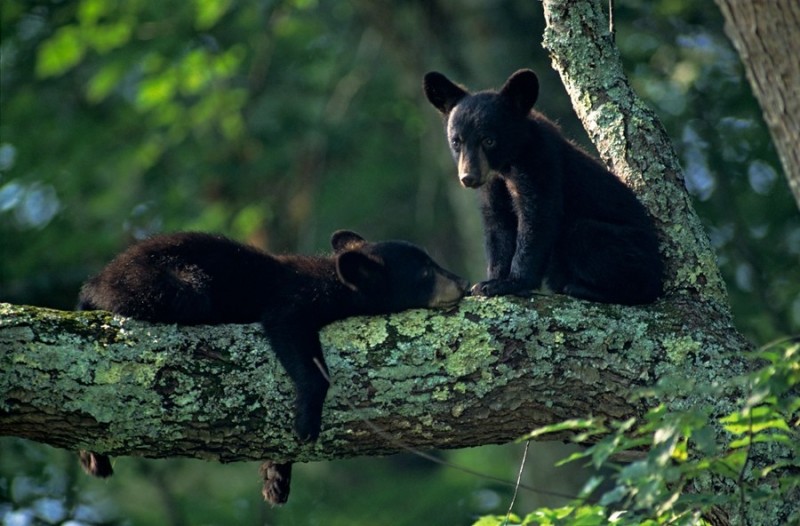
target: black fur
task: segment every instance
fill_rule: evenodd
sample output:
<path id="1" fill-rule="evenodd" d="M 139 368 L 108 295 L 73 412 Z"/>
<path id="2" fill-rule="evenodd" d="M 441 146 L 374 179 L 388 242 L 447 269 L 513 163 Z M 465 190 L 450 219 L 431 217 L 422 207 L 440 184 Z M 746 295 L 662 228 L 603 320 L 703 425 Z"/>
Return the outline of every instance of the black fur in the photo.
<path id="1" fill-rule="evenodd" d="M 447 137 L 464 186 L 479 189 L 488 263 L 488 279 L 473 286 L 473 295 L 527 294 L 545 284 L 553 291 L 592 301 L 626 304 L 642 304 L 652 302 L 662 294 L 663 264 L 659 251 L 657 235 L 651 219 L 632 191 L 602 165 L 562 135 L 559 129 L 543 115 L 531 110 L 538 96 L 538 79 L 532 70 L 520 70 L 513 74 L 499 91 L 487 91 L 471 94 L 436 72 L 427 73 L 424 80 L 424 90 L 428 99 L 446 119 Z"/>
<path id="2" fill-rule="evenodd" d="M 87 281 L 81 290 L 79 308 L 83 310 L 104 310 L 146 321 L 186 324 L 261 323 L 272 348 L 296 386 L 295 432 L 303 440 L 315 440 L 320 432 L 322 407 L 329 385 L 314 361 L 325 367 L 318 336 L 319 329 L 330 322 L 355 315 L 390 313 L 418 307 L 448 307 L 461 300 L 467 285 L 465 281 L 440 267 L 419 247 L 403 241 L 370 243 L 351 231 L 336 231 L 331 241 L 335 254 L 329 257 L 270 255 L 220 236 L 198 233 L 181 233 L 155 237 L 134 245 L 118 256 L 96 276 Z M 265 498 L 275 503 L 286 502 L 291 465 L 270 463 L 262 467 Z M 108 457 L 94 453 L 81 453 L 81 460 L 87 472 L 100 477 L 112 474 Z"/>

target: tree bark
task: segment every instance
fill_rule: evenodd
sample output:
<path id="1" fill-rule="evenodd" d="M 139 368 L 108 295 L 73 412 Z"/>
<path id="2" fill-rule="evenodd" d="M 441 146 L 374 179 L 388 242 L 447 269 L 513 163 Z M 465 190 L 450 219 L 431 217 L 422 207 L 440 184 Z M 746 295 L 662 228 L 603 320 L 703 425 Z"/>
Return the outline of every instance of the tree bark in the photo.
<path id="1" fill-rule="evenodd" d="M 68 312 L 0 303 L 0 394 L 0 434 L 22 437 L 68 449 L 89 449 L 115 455 L 134 455 L 157 458 L 179 456 L 229 461 L 264 459 L 303 461 L 396 453 L 405 445 L 417 448 L 451 448 L 509 442 L 539 426 L 590 414 L 617 419 L 644 414 L 645 406 L 629 399 L 633 390 L 676 375 L 709 384 L 746 371 L 742 352 L 748 346 L 726 320 L 696 302 L 666 302 L 639 308 L 594 304 L 560 296 L 531 298 L 468 298 L 450 314 L 418 309 L 390 316 L 349 319 L 326 327 L 320 335 L 333 383 L 325 404 L 321 439 L 314 445 L 299 444 L 291 431 L 293 388 L 256 325 L 186 326 L 149 324 L 98 312 Z M 691 402 L 735 409 L 734 400 L 723 403 L 698 394 Z"/>
<path id="2" fill-rule="evenodd" d="M 715 0 L 725 19 L 725 31 L 739 54 L 752 90 L 760 105 L 781 161 L 786 176 L 797 203 L 800 208 L 800 117 L 800 61 L 796 52 L 800 36 L 800 3 L 796 0 Z"/>

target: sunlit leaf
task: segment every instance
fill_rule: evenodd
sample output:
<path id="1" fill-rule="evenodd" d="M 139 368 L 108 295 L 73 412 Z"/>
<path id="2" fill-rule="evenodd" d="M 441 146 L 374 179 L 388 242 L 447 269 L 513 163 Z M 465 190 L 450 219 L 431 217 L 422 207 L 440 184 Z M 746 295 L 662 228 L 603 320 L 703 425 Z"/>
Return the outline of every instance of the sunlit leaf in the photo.
<path id="1" fill-rule="evenodd" d="M 785 445 L 790 447 L 797 444 L 797 437 L 792 437 L 785 434 L 773 433 L 759 433 L 754 436 L 746 436 L 740 439 L 732 441 L 729 446 L 732 448 L 744 447 L 753 443 L 772 443 Z"/>
<path id="2" fill-rule="evenodd" d="M 521 522 L 520 518 L 516 515 L 512 513 L 508 516 L 508 521 L 506 522 L 506 515 L 489 516 L 485 516 L 478 519 L 472 526 L 500 526 L 505 523 L 509 525 L 519 525 Z"/>
<path id="3" fill-rule="evenodd" d="M 245 48 L 240 45 L 234 45 L 223 54 L 216 58 L 213 64 L 213 72 L 219 77 L 228 77 L 234 74 L 239 68 L 245 56 Z"/>
<path id="4" fill-rule="evenodd" d="M 80 62 L 86 50 L 86 46 L 77 28 L 73 26 L 65 26 L 56 32 L 53 37 L 43 43 L 37 53 L 36 71 L 38 76 L 43 78 L 62 74 L 72 68 Z"/>
<path id="5" fill-rule="evenodd" d="M 194 0 L 195 12 L 195 27 L 200 30 L 207 30 L 214 26 L 218 21 L 228 10 L 231 4 L 231 0 Z"/>
<path id="6" fill-rule="evenodd" d="M 737 449 L 722 458 L 720 462 L 727 469 L 723 469 L 719 472 L 729 477 L 732 472 L 737 474 L 742 470 L 747 458 L 747 449 Z"/>
<path id="7" fill-rule="evenodd" d="M 175 75 L 168 72 L 167 73 L 149 78 L 143 81 L 140 86 L 137 101 L 138 105 L 143 109 L 151 109 L 167 102 L 175 95 L 176 85 Z"/>
<path id="8" fill-rule="evenodd" d="M 131 37 L 132 31 L 132 22 L 121 21 L 116 23 L 106 25 L 98 26 L 84 32 L 93 49 L 102 54 L 106 53 L 127 43 Z"/>
<path id="9" fill-rule="evenodd" d="M 100 19 L 103 16 L 109 12 L 112 6 L 110 0 L 81 0 L 77 12 L 77 16 L 82 25 L 95 25 Z"/>
<path id="10" fill-rule="evenodd" d="M 588 429 L 595 429 L 601 427 L 601 424 L 595 419 L 588 418 L 590 419 L 575 419 L 567 420 L 554 424 L 543 426 L 533 431 L 521 439 L 522 440 L 533 438 L 547 434 L 569 430 Z"/>
<path id="11" fill-rule="evenodd" d="M 94 104 L 103 101 L 114 89 L 118 84 L 125 73 L 125 69 L 123 65 L 116 63 L 110 63 L 102 68 L 89 80 L 86 91 L 87 99 Z"/>
<path id="12" fill-rule="evenodd" d="M 732 414 L 721 419 L 726 430 L 734 434 L 753 433 L 757 433 L 766 429 L 771 429 L 790 430 L 782 416 L 774 409 L 768 406 L 760 406 L 748 410 Z"/>
<path id="13" fill-rule="evenodd" d="M 591 454 L 591 450 L 588 449 L 580 451 L 574 452 L 567 457 L 556 462 L 555 466 L 561 466 L 579 459 L 587 457 Z"/>
<path id="14" fill-rule="evenodd" d="M 200 49 L 198 50 L 193 50 L 184 57 L 181 63 L 181 91 L 185 94 L 191 95 L 199 93 L 211 81 L 212 77 L 208 69 L 208 57 L 205 50 Z"/>

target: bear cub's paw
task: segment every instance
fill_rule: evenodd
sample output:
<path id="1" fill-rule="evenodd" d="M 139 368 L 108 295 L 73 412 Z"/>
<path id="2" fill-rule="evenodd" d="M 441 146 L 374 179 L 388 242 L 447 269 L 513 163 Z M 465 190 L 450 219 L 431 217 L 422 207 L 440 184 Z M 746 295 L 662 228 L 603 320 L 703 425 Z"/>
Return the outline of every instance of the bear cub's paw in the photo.
<path id="1" fill-rule="evenodd" d="M 263 481 L 262 495 L 265 500 L 274 506 L 286 503 L 288 499 L 290 488 L 292 463 L 277 463 L 270 461 L 265 461 L 261 466 L 259 471 Z"/>
<path id="2" fill-rule="evenodd" d="M 301 442 L 309 442 L 317 440 L 321 429 L 321 413 L 308 410 L 298 406 L 294 422 L 294 431 Z"/>
<path id="3" fill-rule="evenodd" d="M 492 279 L 476 283 L 471 289 L 471 295 L 476 296 L 487 296 L 514 295 L 523 297 L 532 296 L 536 288 L 525 280 L 511 279 Z"/>

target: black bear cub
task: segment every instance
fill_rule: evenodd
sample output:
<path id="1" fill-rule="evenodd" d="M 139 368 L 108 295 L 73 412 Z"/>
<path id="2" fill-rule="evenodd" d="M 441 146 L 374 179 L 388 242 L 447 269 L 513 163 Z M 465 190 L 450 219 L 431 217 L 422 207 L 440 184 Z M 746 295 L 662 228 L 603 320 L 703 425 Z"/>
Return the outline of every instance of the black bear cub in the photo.
<path id="1" fill-rule="evenodd" d="M 180 233 L 154 237 L 134 245 L 119 255 L 97 275 L 86 282 L 81 290 L 79 308 L 83 310 L 105 310 L 144 321 L 185 324 L 261 323 L 272 349 L 294 383 L 296 391 L 294 430 L 301 440 L 315 440 L 320 432 L 322 408 L 329 384 L 315 362 L 326 368 L 317 331 L 325 325 L 348 316 L 392 313 L 412 308 L 445 308 L 456 304 L 464 295 L 468 283 L 439 266 L 420 248 L 405 241 L 368 242 L 352 231 L 336 231 L 331 238 L 334 256 L 271 255 L 220 236 L 200 233 Z M 281 464 L 266 461 L 260 470 L 264 479 L 264 498 L 273 503 L 284 503 L 288 497 L 291 463 Z M 108 456 L 90 452 L 81 452 L 81 461 L 86 471 L 97 476 L 110 476 L 112 471 Z"/>
<path id="2" fill-rule="evenodd" d="M 428 99 L 446 119 L 446 133 L 462 186 L 479 189 L 488 263 L 488 279 L 473 286 L 473 294 L 489 296 L 511 294 L 525 294 L 544 285 L 553 291 L 592 301 L 625 304 L 651 303 L 661 295 L 663 267 L 654 226 L 644 207 L 629 188 L 597 161 L 563 136 L 554 124 L 532 108 L 538 97 L 538 79 L 533 71 L 521 70 L 511 75 L 499 91 L 485 91 L 471 94 L 436 71 L 424 77 L 424 90 Z"/>

